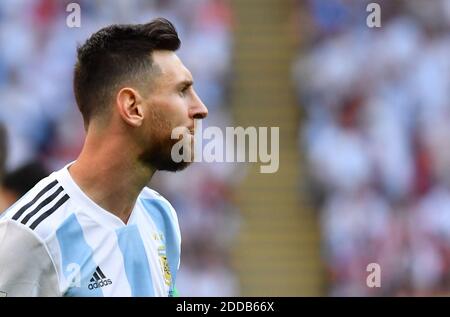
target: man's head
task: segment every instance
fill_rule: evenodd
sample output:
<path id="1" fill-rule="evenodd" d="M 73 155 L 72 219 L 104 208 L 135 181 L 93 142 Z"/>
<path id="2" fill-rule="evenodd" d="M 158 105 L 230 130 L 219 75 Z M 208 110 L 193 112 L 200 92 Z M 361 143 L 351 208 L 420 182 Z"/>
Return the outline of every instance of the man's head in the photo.
<path id="1" fill-rule="evenodd" d="M 192 76 L 174 52 L 182 45 L 174 26 L 166 19 L 157 19 L 148 24 L 130 25 L 113 25 L 100 30 L 91 36 L 78 50 L 78 59 L 75 67 L 74 82 L 74 94 L 88 131 L 92 128 L 98 131 L 107 131 L 112 127 L 120 127 L 121 133 L 128 136 L 130 149 L 137 149 L 139 159 L 157 169 L 173 171 L 179 170 L 187 166 L 187 162 L 175 163 L 171 157 L 171 148 L 178 140 L 171 140 L 171 131 L 177 127 L 185 127 L 193 132 L 194 119 L 204 119 L 207 115 L 207 110 L 193 89 Z"/>

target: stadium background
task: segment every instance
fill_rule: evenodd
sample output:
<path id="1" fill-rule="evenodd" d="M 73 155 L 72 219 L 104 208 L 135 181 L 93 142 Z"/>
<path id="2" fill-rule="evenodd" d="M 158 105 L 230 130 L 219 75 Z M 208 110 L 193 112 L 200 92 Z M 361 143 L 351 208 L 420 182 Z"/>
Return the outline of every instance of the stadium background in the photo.
<path id="1" fill-rule="evenodd" d="M 99 28 L 112 23 L 143 23 L 159 15 L 171 19 L 178 29 L 183 43 L 180 55 L 194 75 L 197 91 L 211 112 L 205 126 L 280 126 L 280 170 L 274 174 L 259 174 L 259 164 L 197 164 L 178 174 L 158 173 L 150 185 L 169 199 L 178 211 L 183 238 L 182 262 L 178 285 L 182 296 L 285 296 L 312 295 L 345 296 L 428 295 L 449 294 L 450 283 L 450 124 L 450 0 L 400 0 L 380 1 L 382 28 L 369 29 L 366 24 L 366 0 L 141 0 L 75 1 L 81 5 L 81 28 L 67 28 L 65 6 L 72 1 L 54 0 L 1 0 L 0 5 L 0 121 L 8 131 L 6 175 L 30 161 L 40 161 L 50 170 L 58 169 L 76 158 L 83 141 L 82 121 L 75 106 L 71 84 L 76 45 Z M 381 288 L 367 288 L 368 263 L 380 263 L 382 273 Z M 4 184 L 0 193 L 0 211 L 6 207 L 4 195 L 8 189 Z M 0 144 L 0 163 L 5 154 Z"/>

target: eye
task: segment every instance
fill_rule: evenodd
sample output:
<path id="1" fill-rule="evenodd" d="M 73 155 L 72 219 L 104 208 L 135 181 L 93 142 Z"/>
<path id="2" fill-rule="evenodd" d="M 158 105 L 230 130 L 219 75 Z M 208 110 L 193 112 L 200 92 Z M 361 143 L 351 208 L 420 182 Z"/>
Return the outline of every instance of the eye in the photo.
<path id="1" fill-rule="evenodd" d="M 180 90 L 180 94 L 181 96 L 185 96 L 185 95 L 187 92 L 190 86 L 186 86 L 184 87 Z"/>

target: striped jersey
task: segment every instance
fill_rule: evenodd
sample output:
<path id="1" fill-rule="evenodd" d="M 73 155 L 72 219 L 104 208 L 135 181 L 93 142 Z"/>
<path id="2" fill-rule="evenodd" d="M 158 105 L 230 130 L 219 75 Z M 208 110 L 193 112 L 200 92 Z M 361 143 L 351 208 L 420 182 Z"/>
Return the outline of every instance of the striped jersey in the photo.
<path id="1" fill-rule="evenodd" d="M 180 261 L 180 247 L 181 241 L 177 215 L 169 202 L 156 192 L 148 188 L 144 189 L 139 196 L 127 224 L 111 213 L 103 209 L 86 196 L 73 180 L 67 166 L 40 182 L 14 205 L 0 216 L 0 296 L 172 296 Z"/>

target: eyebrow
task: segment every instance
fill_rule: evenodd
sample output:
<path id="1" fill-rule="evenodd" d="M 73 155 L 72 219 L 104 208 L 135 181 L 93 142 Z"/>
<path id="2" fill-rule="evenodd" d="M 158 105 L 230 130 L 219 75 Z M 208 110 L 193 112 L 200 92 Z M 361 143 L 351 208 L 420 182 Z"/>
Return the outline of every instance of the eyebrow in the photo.
<path id="1" fill-rule="evenodd" d="M 177 87 L 188 87 L 193 85 L 194 84 L 193 80 L 185 80 L 181 81 L 181 82 L 177 84 Z"/>

